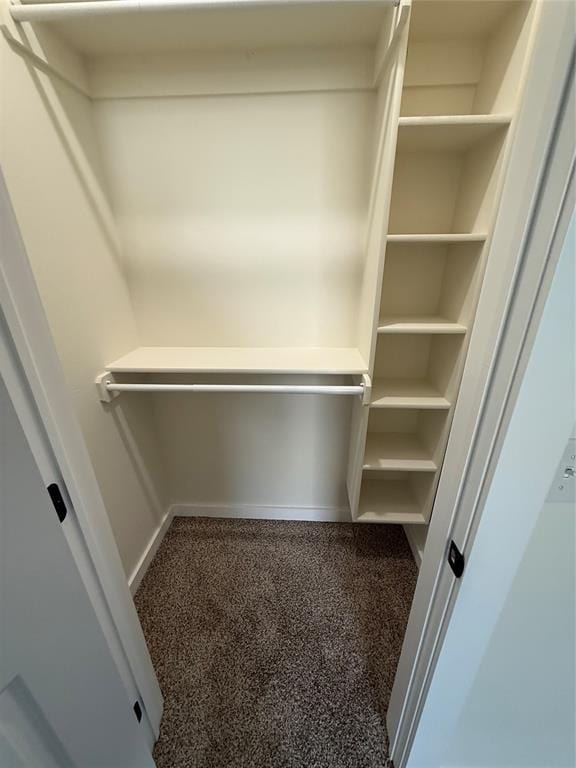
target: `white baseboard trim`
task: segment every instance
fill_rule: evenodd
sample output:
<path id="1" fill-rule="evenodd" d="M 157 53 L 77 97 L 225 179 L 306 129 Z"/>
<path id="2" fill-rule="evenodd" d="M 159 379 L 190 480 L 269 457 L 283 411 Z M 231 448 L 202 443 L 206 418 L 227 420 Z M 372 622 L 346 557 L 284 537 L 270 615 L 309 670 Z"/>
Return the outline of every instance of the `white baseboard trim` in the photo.
<path id="1" fill-rule="evenodd" d="M 270 520 L 291 520 L 325 522 L 352 522 L 349 510 L 345 507 L 339 508 L 318 508 L 248 505 L 239 504 L 227 505 L 197 504 L 183 504 L 179 503 L 171 506 L 172 516 L 249 519 Z"/>
<path id="2" fill-rule="evenodd" d="M 164 516 L 160 524 L 152 536 L 140 559 L 129 578 L 128 582 L 131 594 L 135 594 L 166 533 L 173 517 L 173 509 L 171 506 Z"/>
<path id="3" fill-rule="evenodd" d="M 422 562 L 424 548 L 426 540 L 426 535 L 428 526 L 412 525 L 404 525 L 403 528 L 418 568 L 419 570 Z"/>

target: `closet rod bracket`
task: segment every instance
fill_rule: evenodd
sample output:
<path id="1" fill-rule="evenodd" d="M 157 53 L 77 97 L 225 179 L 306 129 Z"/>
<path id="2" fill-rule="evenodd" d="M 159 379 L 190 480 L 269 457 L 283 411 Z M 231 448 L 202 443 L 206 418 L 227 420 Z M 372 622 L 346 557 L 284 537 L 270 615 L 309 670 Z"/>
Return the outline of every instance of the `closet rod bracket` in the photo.
<path id="1" fill-rule="evenodd" d="M 114 378 L 112 373 L 108 372 L 104 372 L 96 376 L 95 383 L 100 401 L 106 403 L 110 402 L 119 396 L 120 392 L 114 391 L 108 388 L 110 385 L 114 384 Z"/>
<path id="2" fill-rule="evenodd" d="M 364 406 L 369 406 L 371 402 L 372 384 L 371 378 L 369 374 L 362 374 L 362 388 L 363 386 L 362 402 Z"/>

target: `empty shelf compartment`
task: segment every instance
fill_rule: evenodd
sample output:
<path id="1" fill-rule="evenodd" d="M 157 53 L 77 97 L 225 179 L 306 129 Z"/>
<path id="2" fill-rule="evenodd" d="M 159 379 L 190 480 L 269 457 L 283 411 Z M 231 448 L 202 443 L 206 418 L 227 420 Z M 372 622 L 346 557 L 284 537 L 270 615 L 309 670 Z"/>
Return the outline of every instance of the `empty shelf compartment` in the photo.
<path id="1" fill-rule="evenodd" d="M 412 434 L 369 434 L 367 438 L 363 468 L 365 470 L 401 470 L 405 469 L 413 471 L 436 471 L 437 467 L 428 450 L 420 441 L 417 436 Z"/>
<path id="2" fill-rule="evenodd" d="M 398 150 L 395 163 L 389 224 L 389 233 L 394 234 L 441 233 L 468 234 L 485 232 L 489 228 L 495 197 L 495 191 L 503 156 L 504 140 L 507 128 L 499 125 L 487 136 L 469 147 L 451 147 Z"/>
<path id="3" fill-rule="evenodd" d="M 435 393 L 434 397 L 444 399 L 449 402 L 453 402 L 459 383 L 459 363 L 464 353 L 463 335 L 422 335 L 418 334 L 390 335 L 379 335 L 377 342 L 374 375 L 375 381 L 385 381 L 388 388 L 392 386 L 396 396 L 402 396 L 402 386 L 409 382 L 406 397 L 415 396 L 415 392 Z M 372 399 L 378 396 L 378 389 L 372 394 Z M 441 404 L 437 400 L 436 407 Z"/>
<path id="4" fill-rule="evenodd" d="M 433 386 L 425 381 L 406 379 L 374 379 L 372 389 L 370 408 L 420 408 L 446 410 L 450 408 L 450 402 Z"/>
<path id="5" fill-rule="evenodd" d="M 383 477 L 374 478 L 370 477 L 363 478 L 356 522 L 365 523 L 371 523 L 426 524 L 429 518 L 432 497 L 435 484 L 435 475 L 423 473 L 397 472 L 389 472 Z"/>
<path id="6" fill-rule="evenodd" d="M 424 243 L 420 242 L 402 243 L 388 242 L 386 249 L 378 331 L 382 333 L 465 333 L 473 318 L 478 286 L 481 276 L 482 243 Z"/>
<path id="7" fill-rule="evenodd" d="M 450 0 L 428 0 L 412 4 L 409 41 L 403 86 L 401 112 L 402 116 L 429 115 L 495 115 L 513 112 L 519 93 L 522 70 L 523 52 L 530 38 L 526 33 L 526 19 L 533 11 L 531 4 L 512 0 L 496 2 L 454 2 Z"/>
<path id="8" fill-rule="evenodd" d="M 446 413 L 442 411 L 397 409 L 399 410 L 370 409 L 367 438 L 363 466 L 364 472 L 373 472 L 391 470 L 403 470 L 433 472 L 437 470 L 442 456 L 445 438 Z"/>

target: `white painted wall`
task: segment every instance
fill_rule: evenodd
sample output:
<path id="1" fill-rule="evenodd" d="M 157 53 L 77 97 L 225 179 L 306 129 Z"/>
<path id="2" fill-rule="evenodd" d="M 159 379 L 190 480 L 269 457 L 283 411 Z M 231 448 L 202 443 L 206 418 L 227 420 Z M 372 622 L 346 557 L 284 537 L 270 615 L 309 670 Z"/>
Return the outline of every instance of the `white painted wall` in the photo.
<path id="1" fill-rule="evenodd" d="M 121 236 L 141 346 L 243 346 L 247 347 L 354 346 L 359 287 L 362 275 L 365 219 L 369 191 L 375 93 L 361 92 L 255 94 L 161 98 L 114 98 L 94 101 L 94 110 L 114 212 Z M 269 88 L 276 88 L 276 72 L 271 73 Z"/>
<path id="2" fill-rule="evenodd" d="M 206 505 L 249 505 L 338 509 L 347 514 L 347 502 L 344 484 L 350 424 L 350 397 L 239 394 L 235 395 L 152 395 L 159 439 L 166 462 L 169 489 L 173 502 Z"/>
<path id="3" fill-rule="evenodd" d="M 93 379 L 108 361 L 138 345 L 130 298 L 114 240 L 113 222 L 102 203 L 97 144 L 91 130 L 91 106 L 89 100 L 62 84 L 54 90 L 47 77 L 33 69 L 0 36 L 0 123 L 0 160 L 74 404 L 95 469 L 126 573 L 131 573 L 159 523 L 165 506 L 161 462 L 153 435 L 148 405 L 143 399 L 127 398 L 113 411 L 102 408 L 95 394 Z"/>
<path id="4" fill-rule="evenodd" d="M 575 764 L 574 724 L 575 720 L 575 510 L 573 505 L 545 503 L 552 478 L 574 424 L 575 382 L 575 277 L 576 223 L 573 219 L 557 269 L 471 554 L 408 762 L 409 768 L 529 768 L 568 768 Z"/>

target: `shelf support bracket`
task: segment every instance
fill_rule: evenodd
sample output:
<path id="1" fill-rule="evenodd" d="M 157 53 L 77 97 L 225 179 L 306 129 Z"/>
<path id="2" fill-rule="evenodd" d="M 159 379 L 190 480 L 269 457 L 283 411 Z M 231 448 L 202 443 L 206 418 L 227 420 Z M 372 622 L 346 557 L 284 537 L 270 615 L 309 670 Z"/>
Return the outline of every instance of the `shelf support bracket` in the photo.
<path id="1" fill-rule="evenodd" d="M 109 403 L 121 394 L 119 392 L 108 389 L 108 384 L 113 384 L 115 381 L 112 373 L 108 372 L 103 372 L 96 377 L 95 382 L 98 394 L 99 400 L 104 403 Z"/>
<path id="2" fill-rule="evenodd" d="M 371 377 L 367 374 L 362 374 L 362 381 L 363 389 L 362 402 L 364 406 L 370 405 L 371 399 L 372 386 L 372 382 Z"/>

